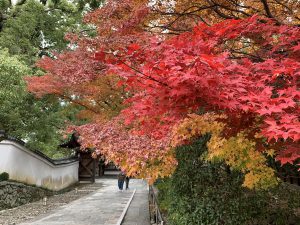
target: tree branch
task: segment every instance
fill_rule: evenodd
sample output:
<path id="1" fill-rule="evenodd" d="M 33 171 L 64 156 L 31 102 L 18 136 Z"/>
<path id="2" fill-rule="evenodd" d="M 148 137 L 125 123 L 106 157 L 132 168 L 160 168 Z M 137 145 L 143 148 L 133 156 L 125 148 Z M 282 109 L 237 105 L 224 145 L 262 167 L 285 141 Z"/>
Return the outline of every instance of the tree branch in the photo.
<path id="1" fill-rule="evenodd" d="M 266 13 L 266 15 L 270 18 L 274 18 L 270 10 L 269 6 L 267 2 L 267 0 L 260 0 L 262 3 L 264 7 L 264 9 Z"/>
<path id="2" fill-rule="evenodd" d="M 69 101 L 70 102 L 74 103 L 75 104 L 83 107 L 91 111 L 96 114 L 99 113 L 98 111 L 82 103 L 81 102 L 71 98 L 71 97 L 68 96 L 63 94 L 58 93 L 54 94 L 61 98 Z"/>
<path id="3" fill-rule="evenodd" d="M 294 13 L 292 9 L 285 4 L 281 2 L 279 1 L 281 0 L 275 0 L 276 3 L 281 6 L 285 8 L 292 14 L 294 18 L 300 21 L 300 18 L 296 15 Z"/>
<path id="4" fill-rule="evenodd" d="M 156 79 L 152 77 L 147 75 L 135 68 L 127 64 L 127 63 L 120 59 L 120 57 L 116 56 L 118 58 L 119 62 L 120 62 L 128 67 L 134 71 L 142 75 L 148 79 L 149 79 L 162 85 L 171 88 L 168 86 L 169 85 Z"/>

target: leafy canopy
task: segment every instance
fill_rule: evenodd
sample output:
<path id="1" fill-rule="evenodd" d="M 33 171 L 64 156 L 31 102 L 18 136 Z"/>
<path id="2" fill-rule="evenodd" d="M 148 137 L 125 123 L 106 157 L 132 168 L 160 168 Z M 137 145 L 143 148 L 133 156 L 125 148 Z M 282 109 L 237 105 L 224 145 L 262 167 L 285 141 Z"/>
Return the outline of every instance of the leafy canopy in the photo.
<path id="1" fill-rule="evenodd" d="M 134 173 L 139 173 L 149 161 L 146 156 L 137 167 L 135 162 L 149 152 L 159 165 L 165 155 L 170 155 L 169 163 L 176 166 L 171 146 L 177 136 L 185 136 L 177 144 L 185 143 L 197 136 L 218 131 L 210 146 L 208 159 L 212 160 L 216 157 L 223 160 L 233 168 L 237 168 L 247 174 L 244 185 L 251 188 L 266 188 L 277 183 L 274 177 L 274 171 L 266 166 L 266 162 L 262 154 L 276 153 L 279 160 L 283 163 L 292 162 L 300 156 L 299 142 L 300 138 L 299 103 L 300 96 L 299 87 L 300 50 L 299 46 L 300 28 L 295 26 L 279 24 L 277 20 L 256 15 L 240 19 L 228 19 L 209 26 L 205 22 L 194 26 L 192 30 L 169 37 L 169 31 L 158 35 L 145 31 L 143 25 L 148 22 L 154 9 L 143 1 L 128 1 L 118 4 L 114 1 L 109 1 L 101 8 L 87 15 L 85 21 L 97 25 L 98 35 L 92 39 L 73 35 L 70 40 L 77 44 L 77 48 L 63 53 L 55 60 L 43 59 L 40 63 L 44 69 L 48 71 L 48 75 L 28 80 L 30 90 L 38 94 L 55 93 L 58 86 L 71 90 L 75 86 L 105 79 L 112 74 L 119 76 L 118 85 L 123 86 L 125 91 L 121 96 L 126 106 L 119 116 L 106 123 L 98 120 L 77 129 L 83 133 L 82 140 L 84 146 L 96 146 L 99 153 L 103 152 L 111 158 L 125 167 L 124 161 L 135 169 Z M 166 170 L 165 174 L 154 172 L 153 177 L 168 175 L 172 170 Z M 225 115 L 205 121 L 206 115 Z M 129 157 L 115 153 L 124 150 Z M 62 59 L 71 58 L 66 65 Z M 197 123 L 202 120 L 206 122 L 203 126 Z M 145 140 L 149 140 L 149 145 L 145 148 Z M 91 132 L 98 134 L 91 138 Z M 216 127 L 212 126 L 216 122 L 220 122 Z M 191 117 L 190 113 L 197 114 Z"/>

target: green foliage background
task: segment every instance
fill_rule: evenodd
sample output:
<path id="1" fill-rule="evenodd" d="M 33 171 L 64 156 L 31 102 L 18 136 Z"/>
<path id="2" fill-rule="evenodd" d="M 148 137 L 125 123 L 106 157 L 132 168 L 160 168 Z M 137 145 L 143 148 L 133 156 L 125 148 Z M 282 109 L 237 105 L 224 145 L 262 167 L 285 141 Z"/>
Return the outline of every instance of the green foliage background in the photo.
<path id="1" fill-rule="evenodd" d="M 63 37 L 69 32 L 79 32 L 83 29 L 88 29 L 87 25 L 81 23 L 84 13 L 96 6 L 101 4 L 101 0 L 94 0 L 94 5 L 90 5 L 90 0 L 71 1 L 63 0 L 20 0 L 14 5 L 8 0 L 0 0 L 0 130 L 4 130 L 10 135 L 23 140 L 29 148 L 34 149 L 41 150 L 50 157 L 57 158 L 67 156 L 71 152 L 64 150 L 57 150 L 57 146 L 62 142 L 61 137 L 61 132 L 69 122 L 76 123 L 77 121 L 75 115 L 79 111 L 79 107 L 60 100 L 51 96 L 47 96 L 38 100 L 31 94 L 27 92 L 24 80 L 24 76 L 38 76 L 44 73 L 35 67 L 35 62 L 44 55 L 53 56 L 52 51 L 60 52 L 68 47 L 68 43 Z"/>
<path id="2" fill-rule="evenodd" d="M 68 106 L 62 107 L 58 100 L 50 96 L 40 99 L 36 99 L 31 94 L 27 92 L 25 83 L 23 77 L 32 73 L 31 69 L 16 56 L 10 56 L 10 55 L 7 49 L 0 49 L 0 129 L 5 131 L 10 135 L 24 140 L 29 148 L 41 150 L 50 156 L 55 157 L 61 157 L 65 155 L 65 152 L 61 151 L 62 152 L 57 151 L 57 147 L 61 140 L 61 136 L 59 129 L 63 128 L 66 120 L 74 120 L 75 118 L 76 108 Z"/>
<path id="3" fill-rule="evenodd" d="M 230 171 L 223 163 L 214 164 L 206 162 L 202 159 L 207 149 L 206 143 L 210 136 L 206 136 L 196 141 L 191 145 L 187 146 L 183 146 L 176 149 L 176 157 L 179 164 L 175 172 L 171 178 L 159 181 L 157 185 L 159 192 L 159 199 L 161 207 L 168 215 L 169 224 L 174 225 L 298 225 L 300 220 L 300 194 L 296 187 L 294 188 L 283 183 L 275 189 L 267 191 L 252 191 L 241 187 L 243 179 L 241 174 L 234 171 Z"/>

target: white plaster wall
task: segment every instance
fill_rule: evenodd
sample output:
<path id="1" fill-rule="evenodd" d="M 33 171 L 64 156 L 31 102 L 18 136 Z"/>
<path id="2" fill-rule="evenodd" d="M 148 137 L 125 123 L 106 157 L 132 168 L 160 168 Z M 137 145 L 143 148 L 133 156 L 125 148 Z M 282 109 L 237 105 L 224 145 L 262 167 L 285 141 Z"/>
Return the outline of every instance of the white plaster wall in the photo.
<path id="1" fill-rule="evenodd" d="M 16 143 L 12 141 L 5 140 L 0 143 L 0 172 L 5 172 L 9 173 L 10 179 L 46 188 L 52 190 L 60 190 L 73 184 L 78 182 L 78 169 L 79 165 L 78 161 L 68 164 L 58 165 L 54 165 L 38 155 L 35 154 L 23 146 Z"/>

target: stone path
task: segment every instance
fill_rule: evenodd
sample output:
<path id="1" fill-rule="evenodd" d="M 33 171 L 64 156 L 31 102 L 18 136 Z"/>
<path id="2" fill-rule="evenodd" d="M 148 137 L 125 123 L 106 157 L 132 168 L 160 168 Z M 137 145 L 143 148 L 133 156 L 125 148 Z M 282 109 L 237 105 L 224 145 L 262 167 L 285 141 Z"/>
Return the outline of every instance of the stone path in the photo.
<path id="1" fill-rule="evenodd" d="M 0 225 L 13 225 L 32 220 L 37 217 L 41 217 L 43 215 L 49 214 L 49 212 L 52 212 L 60 207 L 68 204 L 78 199 L 88 195 L 101 188 L 103 186 L 99 183 L 93 183 L 95 184 L 87 183 L 82 183 L 71 188 L 70 186 L 70 191 L 66 190 L 51 196 L 48 196 L 46 205 L 43 204 L 43 199 L 13 208 L 0 211 Z M 76 193 L 76 189 L 78 190 Z"/>
<path id="2" fill-rule="evenodd" d="M 148 197 L 148 188 L 146 183 L 140 180 L 137 182 L 131 182 L 131 179 L 130 181 L 130 188 L 135 188 L 136 192 L 130 205 L 123 222 L 122 225 L 150 225 L 150 221 Z"/>
<path id="3" fill-rule="evenodd" d="M 117 179 L 99 179 L 95 182 L 102 184 L 102 187 L 91 194 L 70 203 L 70 204 L 63 206 L 51 213 L 40 218 L 37 218 L 32 221 L 19 224 L 21 225 L 120 225 L 121 217 L 125 208 L 132 196 L 135 188 L 137 192 L 133 198 L 123 222 L 124 225 L 150 225 L 147 198 L 147 184 L 141 180 L 134 179 L 130 180 L 130 189 L 126 191 L 120 192 L 117 188 Z"/>

